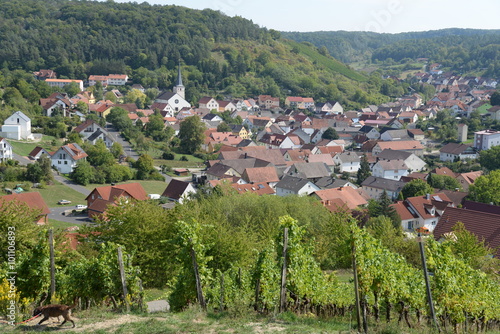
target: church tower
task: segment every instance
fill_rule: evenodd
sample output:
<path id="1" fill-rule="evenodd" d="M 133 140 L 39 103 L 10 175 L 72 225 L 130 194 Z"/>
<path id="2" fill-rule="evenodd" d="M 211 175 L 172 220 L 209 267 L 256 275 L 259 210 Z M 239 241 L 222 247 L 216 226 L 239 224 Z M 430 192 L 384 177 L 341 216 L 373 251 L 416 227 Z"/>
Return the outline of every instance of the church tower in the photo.
<path id="1" fill-rule="evenodd" d="M 180 61 L 179 60 L 178 71 L 178 75 L 177 79 L 176 84 L 173 88 L 173 93 L 175 93 L 182 97 L 184 100 L 185 98 L 185 88 L 182 82 L 181 69 Z"/>

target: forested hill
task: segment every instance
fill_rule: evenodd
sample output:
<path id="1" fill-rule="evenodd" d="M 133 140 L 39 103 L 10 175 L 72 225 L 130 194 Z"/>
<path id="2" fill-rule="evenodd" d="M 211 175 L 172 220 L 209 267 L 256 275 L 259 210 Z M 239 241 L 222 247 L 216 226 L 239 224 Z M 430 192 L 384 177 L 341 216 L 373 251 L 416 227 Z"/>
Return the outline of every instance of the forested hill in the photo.
<path id="1" fill-rule="evenodd" d="M 194 10 L 183 7 L 131 3 L 55 0 L 0 0 L 0 65 L 2 69 L 33 71 L 46 68 L 55 70 L 60 77 L 84 79 L 90 74 L 126 73 L 136 82 L 146 87 L 171 88 L 176 75 L 176 67 L 180 58 L 183 65 L 183 77 L 188 99 L 195 102 L 203 95 L 242 97 L 269 94 L 283 98 L 287 95 L 312 96 L 318 101 L 337 100 L 351 108 L 384 102 L 389 98 L 380 93 L 383 80 L 373 80 L 353 70 L 312 45 L 299 43 L 283 39 L 279 32 L 259 27 L 251 21 L 238 17 L 229 17 L 213 10 Z"/>
<path id="2" fill-rule="evenodd" d="M 325 31 L 301 33 L 297 32 L 283 32 L 282 36 L 301 42 L 309 42 L 318 47 L 326 47 L 332 56 L 346 63 L 351 63 L 359 61 L 384 61 L 390 58 L 398 62 L 405 59 L 428 58 L 454 70 L 465 72 L 470 71 L 492 76 L 500 77 L 500 30 L 488 30 L 452 28 L 448 29 L 420 32 L 414 32 L 394 34 L 382 34 L 370 32 Z"/>

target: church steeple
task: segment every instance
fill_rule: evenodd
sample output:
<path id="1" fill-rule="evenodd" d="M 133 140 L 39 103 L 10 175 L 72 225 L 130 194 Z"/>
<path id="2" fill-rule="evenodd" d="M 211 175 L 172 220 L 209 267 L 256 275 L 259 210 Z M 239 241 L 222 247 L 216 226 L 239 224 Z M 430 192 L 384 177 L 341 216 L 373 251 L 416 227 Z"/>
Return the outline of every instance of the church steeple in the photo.
<path id="1" fill-rule="evenodd" d="M 184 100 L 185 98 L 185 88 L 182 82 L 181 67 L 180 61 L 179 59 L 178 72 L 178 76 L 176 82 L 176 84 L 173 89 L 173 92 L 177 94 L 183 98 Z"/>

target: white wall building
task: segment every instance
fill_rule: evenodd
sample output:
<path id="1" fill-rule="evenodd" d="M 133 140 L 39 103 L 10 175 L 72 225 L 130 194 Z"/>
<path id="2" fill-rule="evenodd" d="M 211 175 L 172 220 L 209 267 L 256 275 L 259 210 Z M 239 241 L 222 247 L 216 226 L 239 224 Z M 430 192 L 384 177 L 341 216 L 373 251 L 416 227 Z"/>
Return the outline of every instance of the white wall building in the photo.
<path id="1" fill-rule="evenodd" d="M 17 111 L 5 120 L 3 125 L 1 129 L 1 135 L 7 138 L 11 139 L 20 140 L 24 140 L 33 139 L 33 136 L 31 132 L 31 119 L 23 113 L 21 111 Z"/>
<path id="2" fill-rule="evenodd" d="M 2 162 L 8 160 L 13 159 L 13 150 L 11 145 L 5 138 L 1 138 L 0 136 L 0 161 Z"/>

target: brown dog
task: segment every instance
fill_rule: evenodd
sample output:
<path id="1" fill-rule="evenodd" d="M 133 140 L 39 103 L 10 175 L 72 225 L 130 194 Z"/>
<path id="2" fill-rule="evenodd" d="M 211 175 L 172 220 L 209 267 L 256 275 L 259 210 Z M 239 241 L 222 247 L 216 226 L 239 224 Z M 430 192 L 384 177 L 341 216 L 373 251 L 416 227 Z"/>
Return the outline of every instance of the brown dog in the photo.
<path id="1" fill-rule="evenodd" d="M 74 328 L 76 323 L 71 319 L 70 314 L 71 309 L 75 308 L 77 304 L 77 297 L 75 297 L 74 304 L 69 306 L 60 304 L 54 304 L 43 306 L 36 307 L 33 313 L 33 316 L 38 316 L 36 315 L 42 314 L 44 318 L 37 324 L 39 325 L 51 317 L 56 317 L 63 316 L 64 320 L 60 325 L 61 326 L 68 321 L 72 322 Z"/>

